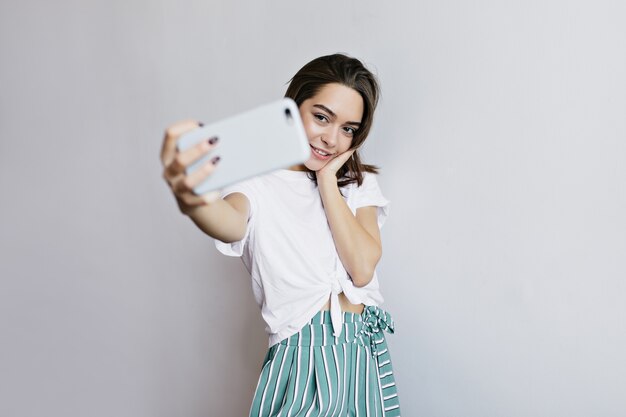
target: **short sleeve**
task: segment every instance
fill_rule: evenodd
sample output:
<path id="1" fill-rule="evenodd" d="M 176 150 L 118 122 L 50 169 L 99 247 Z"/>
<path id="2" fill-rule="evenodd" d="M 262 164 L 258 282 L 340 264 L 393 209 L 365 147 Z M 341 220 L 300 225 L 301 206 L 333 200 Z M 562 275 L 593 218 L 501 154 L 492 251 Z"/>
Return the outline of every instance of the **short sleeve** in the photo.
<path id="1" fill-rule="evenodd" d="M 234 193 L 242 193 L 247 197 L 250 203 L 250 210 L 245 235 L 240 241 L 229 243 L 225 243 L 215 238 L 215 244 L 218 251 L 227 256 L 240 257 L 242 256 L 245 246 L 249 241 L 251 232 L 253 227 L 256 209 L 256 202 L 254 190 L 254 186 L 251 180 L 247 180 L 227 187 L 222 190 L 221 197 L 223 198 Z"/>
<path id="2" fill-rule="evenodd" d="M 356 188 L 351 206 L 356 211 L 357 208 L 371 206 L 376 206 L 378 210 L 378 215 L 377 217 L 379 229 L 382 227 L 389 213 L 389 206 L 390 202 L 383 195 L 381 191 L 376 178 L 376 174 L 366 172 L 364 175 L 363 182 L 360 187 Z"/>

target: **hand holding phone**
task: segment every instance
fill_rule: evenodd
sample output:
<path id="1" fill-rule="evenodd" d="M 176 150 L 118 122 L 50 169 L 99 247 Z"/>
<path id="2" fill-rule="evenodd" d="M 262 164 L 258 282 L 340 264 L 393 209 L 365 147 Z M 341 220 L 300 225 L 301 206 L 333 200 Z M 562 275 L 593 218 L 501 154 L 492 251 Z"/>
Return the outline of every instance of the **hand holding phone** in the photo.
<path id="1" fill-rule="evenodd" d="M 180 136 L 198 129 L 198 122 L 186 120 L 173 124 L 166 129 L 161 152 L 161 161 L 163 165 L 163 176 L 175 196 L 181 212 L 186 214 L 195 207 L 204 205 L 220 198 L 219 192 L 207 193 L 200 196 L 193 193 L 193 188 L 206 179 L 217 167 L 219 159 L 210 156 L 212 151 L 217 147 L 218 143 L 212 138 L 201 141 L 181 152 L 177 150 L 176 145 Z M 186 175 L 187 167 L 202 158 L 209 159 L 205 164 L 190 175 Z"/>
<path id="2" fill-rule="evenodd" d="M 210 161 L 219 158 L 219 167 L 202 181 L 193 187 L 193 191 L 197 196 L 252 177 L 305 162 L 310 157 L 310 148 L 296 103 L 288 97 L 240 114 L 184 133 L 177 141 L 177 150 L 182 153 L 202 142 L 216 137 L 220 145 L 186 167 L 186 175 L 191 177 Z"/>

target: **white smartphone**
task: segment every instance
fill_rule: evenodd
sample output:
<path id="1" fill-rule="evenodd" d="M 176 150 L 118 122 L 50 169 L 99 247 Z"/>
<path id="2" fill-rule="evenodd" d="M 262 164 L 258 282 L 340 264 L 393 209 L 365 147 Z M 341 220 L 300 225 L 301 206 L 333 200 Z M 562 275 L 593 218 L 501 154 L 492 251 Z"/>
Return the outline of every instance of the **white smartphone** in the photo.
<path id="1" fill-rule="evenodd" d="M 216 170 L 204 181 L 192 189 L 197 196 L 252 177 L 305 162 L 310 156 L 311 151 L 296 102 L 288 98 L 279 100 L 211 124 L 200 127 L 182 135 L 178 140 L 177 147 L 179 151 L 183 151 L 196 144 L 212 137 L 218 137 L 218 146 L 209 154 L 189 165 L 186 172 L 189 174 L 214 157 L 219 156 L 220 160 Z"/>

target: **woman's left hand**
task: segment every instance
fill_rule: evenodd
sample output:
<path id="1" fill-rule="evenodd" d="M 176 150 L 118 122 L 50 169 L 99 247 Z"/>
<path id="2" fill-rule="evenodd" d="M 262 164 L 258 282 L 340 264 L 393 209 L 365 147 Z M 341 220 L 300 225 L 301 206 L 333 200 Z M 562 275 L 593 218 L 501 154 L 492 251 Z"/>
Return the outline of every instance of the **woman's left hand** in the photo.
<path id="1" fill-rule="evenodd" d="M 336 174 L 339 169 L 345 164 L 355 151 L 357 149 L 353 149 L 342 153 L 338 155 L 327 163 L 324 167 L 316 172 L 316 176 L 318 180 L 324 177 L 328 177 L 336 179 Z"/>

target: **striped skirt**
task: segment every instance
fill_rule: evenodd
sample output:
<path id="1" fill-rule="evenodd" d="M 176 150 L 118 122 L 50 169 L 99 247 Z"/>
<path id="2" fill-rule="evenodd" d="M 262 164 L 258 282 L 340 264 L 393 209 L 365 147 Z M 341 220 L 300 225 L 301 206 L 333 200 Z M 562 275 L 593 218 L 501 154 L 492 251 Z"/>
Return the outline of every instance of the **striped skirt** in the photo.
<path id="1" fill-rule="evenodd" d="M 399 402 L 389 353 L 383 331 L 393 333 L 393 322 L 390 315 L 379 307 L 367 306 L 362 314 L 343 312 L 343 328 L 340 336 L 334 337 L 329 311 L 319 312 L 296 334 L 270 347 L 265 359 L 250 411 L 250 417 L 301 417 L 318 416 L 337 417 L 344 416 L 393 417 L 400 416 Z"/>

